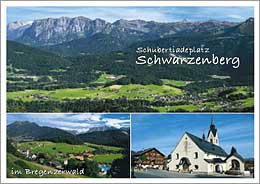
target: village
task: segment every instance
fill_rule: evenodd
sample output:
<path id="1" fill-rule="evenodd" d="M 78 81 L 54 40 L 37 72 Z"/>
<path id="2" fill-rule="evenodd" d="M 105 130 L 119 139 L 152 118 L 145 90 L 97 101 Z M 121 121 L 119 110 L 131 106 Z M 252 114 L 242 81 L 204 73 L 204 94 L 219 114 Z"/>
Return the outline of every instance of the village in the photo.
<path id="1" fill-rule="evenodd" d="M 167 177 L 171 178 L 186 177 L 247 177 L 253 177 L 254 173 L 254 160 L 244 158 L 240 155 L 235 147 L 232 147 L 229 155 L 219 144 L 218 131 L 212 118 L 207 138 L 203 132 L 202 137 L 198 137 L 188 132 L 185 131 L 179 142 L 170 154 L 167 156 L 158 149 L 154 147 L 145 149 L 138 151 L 132 151 L 132 177 L 141 178 Z"/>
<path id="2" fill-rule="evenodd" d="M 87 160 L 90 161 L 94 161 L 94 157 L 95 155 L 93 151 L 86 150 L 81 153 L 64 153 L 60 151 L 58 151 L 55 155 L 51 156 L 49 154 L 40 152 L 36 153 L 29 149 L 20 149 L 18 148 L 17 150 L 20 154 L 24 156 L 25 159 L 33 162 L 40 163 L 38 164 L 49 166 L 58 170 L 75 169 L 77 169 L 75 164 L 75 168 L 72 168 L 70 163 L 76 162 L 77 164 L 79 163 L 83 163 Z M 109 164 L 102 163 L 98 163 L 99 173 L 97 174 L 101 177 L 104 176 L 108 174 L 110 168 Z"/>

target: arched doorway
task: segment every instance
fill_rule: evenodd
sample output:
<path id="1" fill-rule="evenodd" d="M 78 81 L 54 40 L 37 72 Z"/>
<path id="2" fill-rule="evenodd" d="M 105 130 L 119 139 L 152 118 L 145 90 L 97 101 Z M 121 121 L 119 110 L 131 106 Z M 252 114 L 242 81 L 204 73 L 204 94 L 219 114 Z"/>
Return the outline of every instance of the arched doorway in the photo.
<path id="1" fill-rule="evenodd" d="M 238 160 L 233 159 L 232 161 L 231 159 L 231 166 L 232 164 L 231 170 L 240 170 L 240 164 Z"/>
<path id="2" fill-rule="evenodd" d="M 220 173 L 224 172 L 223 171 L 223 167 L 220 165 L 216 165 L 215 168 L 215 172 Z"/>
<path id="3" fill-rule="evenodd" d="M 188 158 L 187 157 L 183 157 L 180 161 L 179 166 L 182 166 L 182 171 L 187 172 L 189 171 L 189 167 L 191 164 Z"/>

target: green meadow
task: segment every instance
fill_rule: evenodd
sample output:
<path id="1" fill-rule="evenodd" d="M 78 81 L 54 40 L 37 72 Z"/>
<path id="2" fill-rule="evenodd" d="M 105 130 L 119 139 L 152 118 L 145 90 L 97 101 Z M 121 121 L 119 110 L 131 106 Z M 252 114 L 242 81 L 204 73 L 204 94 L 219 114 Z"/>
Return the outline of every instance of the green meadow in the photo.
<path id="1" fill-rule="evenodd" d="M 19 143 L 16 145 L 18 149 L 23 150 L 27 150 L 27 149 L 31 150 L 33 154 L 43 153 L 47 154 L 51 157 L 55 158 L 55 159 L 60 161 L 63 162 L 64 160 L 69 158 L 68 156 L 62 157 L 57 158 L 57 154 L 79 154 L 83 153 L 87 151 L 95 151 L 95 149 L 99 148 L 103 149 L 107 151 L 119 151 L 123 149 L 119 147 L 109 146 L 99 145 L 95 144 L 87 143 L 84 145 L 73 145 L 65 143 L 56 143 L 48 141 L 31 141 L 33 142 L 29 142 Z M 112 153 L 110 154 L 95 154 L 94 158 L 93 159 L 100 163 L 102 163 L 111 164 L 115 159 L 120 158 L 123 156 L 121 153 Z"/>
<path id="2" fill-rule="evenodd" d="M 169 106 L 159 107 L 161 106 L 157 107 L 153 107 L 156 109 L 160 111 L 161 112 L 166 112 L 180 110 L 178 111 L 183 110 L 190 112 L 192 112 L 198 110 L 198 106 L 194 105 L 177 105 L 175 106 Z"/>
<path id="3" fill-rule="evenodd" d="M 40 100 L 35 96 L 39 95 L 43 96 L 49 99 L 55 100 L 74 99 L 85 98 L 89 98 L 96 99 L 94 98 L 105 99 L 115 99 L 123 97 L 127 97 L 129 99 L 140 99 L 153 100 L 155 95 L 169 95 L 174 96 L 183 94 L 182 90 L 178 88 L 166 85 L 159 86 L 157 85 L 148 85 L 132 84 L 127 85 L 113 85 L 106 87 L 101 86 L 94 88 L 85 88 L 63 89 L 59 89 L 50 91 L 44 90 L 28 90 L 13 92 L 8 92 L 7 97 L 8 99 L 28 101 Z"/>
<path id="4" fill-rule="evenodd" d="M 122 154 L 118 153 L 114 154 L 99 154 L 94 156 L 93 160 L 94 160 L 98 162 L 104 164 L 102 163 L 106 164 L 110 164 L 116 159 L 122 158 L 123 156 Z"/>
<path id="5" fill-rule="evenodd" d="M 47 153 L 53 155 L 54 155 L 61 152 L 66 154 L 70 153 L 74 154 L 81 153 L 85 151 L 94 151 L 96 146 L 96 148 L 101 148 L 108 151 L 118 151 L 122 150 L 122 148 L 113 146 L 97 145 L 99 144 L 86 143 L 83 145 L 75 145 L 64 143 L 56 143 L 48 141 L 33 141 L 31 142 L 27 142 L 19 143 L 15 146 L 20 149 L 29 149 L 36 153 L 39 152 Z"/>
<path id="6" fill-rule="evenodd" d="M 101 148 L 108 151 L 119 151 L 123 149 L 120 147 L 111 146 L 101 145 L 90 143 L 85 143 L 86 145 L 93 148 L 94 147 Z"/>
<path id="7" fill-rule="evenodd" d="M 179 87 L 183 87 L 189 84 L 190 83 L 192 82 L 190 81 L 180 81 L 167 79 L 163 79 L 162 78 L 163 84 L 171 86 Z"/>
<path id="8" fill-rule="evenodd" d="M 251 109 L 254 107 L 253 88 L 249 86 L 215 87 L 209 87 L 206 91 L 194 93 L 186 89 L 187 86 L 194 84 L 194 81 L 188 81 L 161 79 L 163 83 L 162 85 L 149 84 L 151 85 L 131 84 L 122 85 L 114 84 L 108 85 L 110 81 L 115 81 L 123 77 L 123 75 L 117 75 L 109 74 L 99 71 L 101 74 L 98 79 L 91 83 L 96 85 L 95 87 L 77 88 L 70 88 L 51 90 L 27 90 L 11 92 L 7 92 L 7 99 L 10 100 L 21 101 L 25 103 L 29 102 L 48 101 L 52 101 L 61 102 L 65 100 L 73 100 L 86 99 L 95 100 L 110 99 L 114 100 L 122 98 L 126 98 L 130 101 L 137 100 L 145 100 L 149 103 L 151 103 L 150 108 L 160 112 L 169 112 L 184 111 L 188 112 L 205 111 L 222 111 L 231 107 L 235 107 L 233 111 L 238 111 L 235 109 L 244 109 L 248 108 Z M 227 96 L 219 96 L 223 91 L 232 89 L 232 91 L 228 92 Z M 192 96 L 195 98 L 190 98 Z"/>
<path id="9" fill-rule="evenodd" d="M 71 153 L 72 154 L 76 154 L 81 153 L 85 151 L 93 151 L 94 149 L 94 148 L 84 145 L 73 145 L 65 143 L 55 143 L 47 141 L 32 141 L 34 142 L 30 142 L 18 143 L 17 146 L 18 149 L 29 149 L 34 153 L 47 153 L 52 156 L 54 156 L 58 153 L 62 153 L 67 154 Z"/>
<path id="10" fill-rule="evenodd" d="M 247 98 L 239 101 L 242 102 L 244 107 L 250 107 L 254 106 L 254 98 Z"/>

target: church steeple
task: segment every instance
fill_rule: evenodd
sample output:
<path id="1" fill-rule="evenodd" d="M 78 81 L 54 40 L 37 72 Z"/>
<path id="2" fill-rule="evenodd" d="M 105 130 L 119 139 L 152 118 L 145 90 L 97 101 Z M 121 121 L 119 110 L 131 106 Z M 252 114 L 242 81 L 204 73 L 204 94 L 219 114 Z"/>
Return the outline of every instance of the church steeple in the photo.
<path id="1" fill-rule="evenodd" d="M 211 118 L 211 121 L 210 128 L 215 128 L 214 119 L 213 115 Z"/>
<path id="2" fill-rule="evenodd" d="M 219 145 L 218 136 L 217 129 L 216 129 L 213 116 L 212 115 L 211 121 L 210 128 L 208 132 L 207 138 L 208 142 L 210 142 L 214 144 Z"/>

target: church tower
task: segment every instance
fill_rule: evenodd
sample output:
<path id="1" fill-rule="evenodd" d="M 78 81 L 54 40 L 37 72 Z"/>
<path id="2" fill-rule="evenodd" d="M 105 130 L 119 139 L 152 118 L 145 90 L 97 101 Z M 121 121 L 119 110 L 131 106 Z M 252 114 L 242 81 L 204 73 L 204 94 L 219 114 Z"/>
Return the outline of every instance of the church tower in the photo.
<path id="1" fill-rule="evenodd" d="M 217 130 L 215 126 L 213 117 L 212 117 L 209 131 L 208 132 L 207 138 L 208 142 L 218 145 L 219 145 L 218 135 Z"/>

